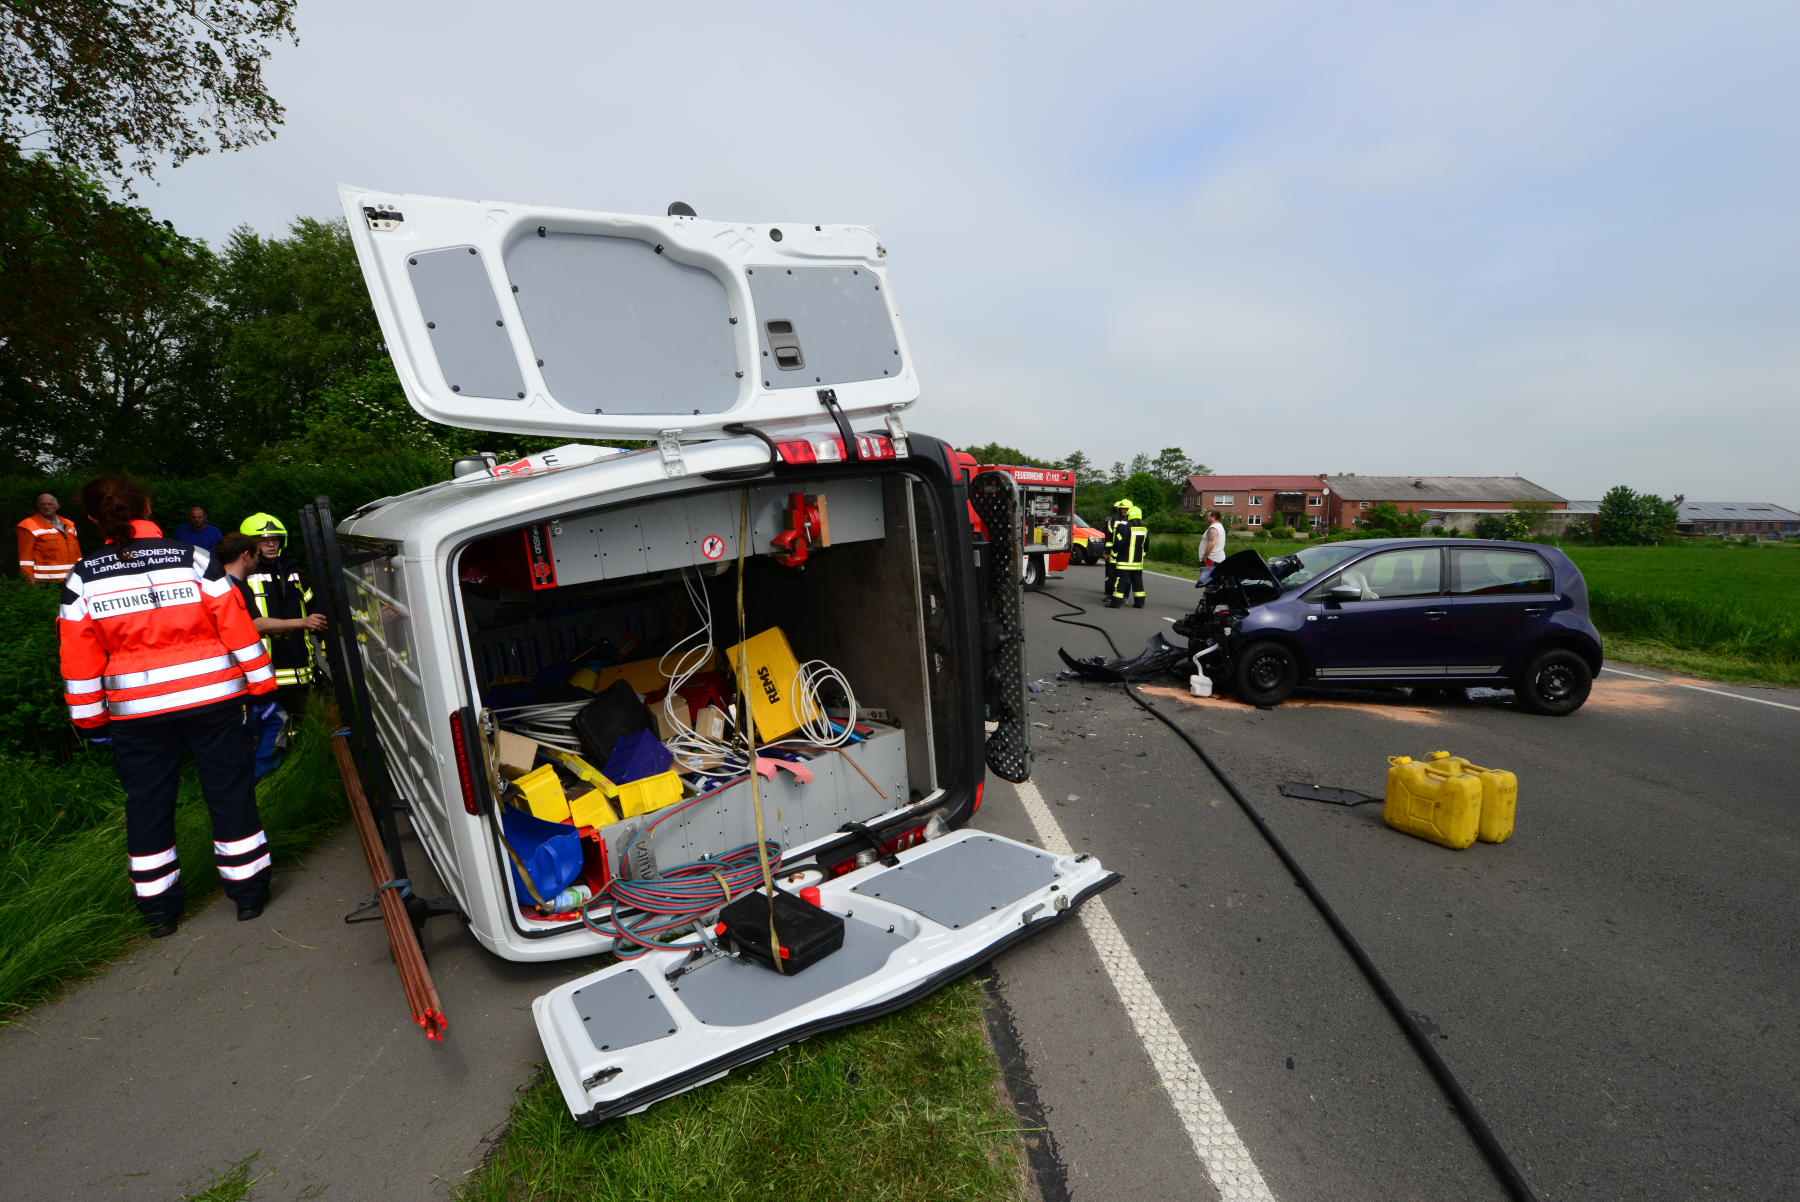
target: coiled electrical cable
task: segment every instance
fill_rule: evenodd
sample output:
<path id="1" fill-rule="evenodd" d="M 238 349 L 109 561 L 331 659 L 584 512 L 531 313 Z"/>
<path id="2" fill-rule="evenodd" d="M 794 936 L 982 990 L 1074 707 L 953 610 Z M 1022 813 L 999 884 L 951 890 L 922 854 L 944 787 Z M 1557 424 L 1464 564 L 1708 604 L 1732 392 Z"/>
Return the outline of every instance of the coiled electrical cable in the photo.
<path id="1" fill-rule="evenodd" d="M 851 741 L 856 721 L 857 707 L 854 693 L 846 677 L 836 668 L 822 660 L 814 659 L 801 664 L 792 682 L 790 690 L 796 715 L 808 740 L 821 747 L 839 747 Z M 821 685 L 833 685 L 844 699 L 845 721 L 840 725 L 828 715 L 820 695 Z"/>
<path id="2" fill-rule="evenodd" d="M 1473 1102 L 1388 982 L 1296 860 L 1241 791 L 1193 737 L 1125 682 L 1125 691 L 1135 703 L 1182 739 L 1227 791 L 1301 887 L 1379 997 L 1433 1075 L 1501 1181 L 1516 1202 L 1536 1202 L 1535 1196 Z M 1120 654 L 1109 633 L 1095 623 L 1070 620 L 1088 611 L 1076 603 L 1059 597 L 1048 598 L 1071 607 L 1066 613 L 1052 615 L 1052 621 L 1098 631 L 1106 641 L 1115 658 Z"/>

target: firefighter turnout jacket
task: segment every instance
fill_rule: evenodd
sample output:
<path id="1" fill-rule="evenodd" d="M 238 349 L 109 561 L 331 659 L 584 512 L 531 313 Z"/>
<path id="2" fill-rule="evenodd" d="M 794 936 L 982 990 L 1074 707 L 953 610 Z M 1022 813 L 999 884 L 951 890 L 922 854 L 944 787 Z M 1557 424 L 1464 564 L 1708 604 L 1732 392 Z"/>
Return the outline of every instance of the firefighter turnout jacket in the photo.
<path id="1" fill-rule="evenodd" d="M 1127 523 L 1126 552 L 1117 566 L 1122 570 L 1141 570 L 1144 566 L 1147 552 L 1148 530 L 1142 519 L 1134 513 Z"/>
<path id="2" fill-rule="evenodd" d="M 20 578 L 27 581 L 60 582 L 81 557 L 75 526 L 71 521 L 58 515 L 49 520 L 34 512 L 16 525 Z"/>
<path id="3" fill-rule="evenodd" d="M 308 615 L 312 594 L 302 583 L 297 567 L 289 558 L 283 556 L 273 560 L 260 557 L 244 580 L 256 600 L 256 616 L 283 619 L 296 619 Z M 277 685 L 284 687 L 312 683 L 313 672 L 310 642 L 303 631 L 268 636 L 263 641 L 272 659 Z"/>
<path id="4" fill-rule="evenodd" d="M 114 542 L 79 560 L 65 578 L 58 621 L 61 669 L 72 722 L 90 730 L 113 720 L 169 714 L 229 699 L 274 691 L 276 682 L 269 658 L 230 579 L 205 550 L 164 538 L 154 523 L 133 521 L 133 539 L 124 555 Z"/>

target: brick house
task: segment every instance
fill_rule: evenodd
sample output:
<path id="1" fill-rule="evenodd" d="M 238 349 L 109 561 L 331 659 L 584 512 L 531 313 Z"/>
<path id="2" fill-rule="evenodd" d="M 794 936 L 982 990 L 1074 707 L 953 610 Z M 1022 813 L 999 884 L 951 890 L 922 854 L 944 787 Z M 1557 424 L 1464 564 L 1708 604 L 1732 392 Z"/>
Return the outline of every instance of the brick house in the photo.
<path id="1" fill-rule="evenodd" d="M 1181 510 L 1198 518 L 1203 513 L 1219 509 L 1228 527 L 1239 519 L 1250 528 L 1259 528 L 1286 524 L 1302 530 L 1324 528 L 1330 500 L 1329 491 L 1321 477 L 1301 475 L 1218 475 L 1189 477 L 1182 490 Z"/>
<path id="2" fill-rule="evenodd" d="M 1552 512 L 1567 509 L 1568 500 L 1521 477 L 1455 477 L 1323 476 L 1322 484 L 1330 490 L 1329 517 L 1331 527 L 1350 527 L 1360 515 L 1382 502 L 1389 502 L 1402 512 L 1424 511 L 1439 516 L 1463 511 L 1484 512 L 1505 512 L 1522 502 L 1545 505 Z"/>

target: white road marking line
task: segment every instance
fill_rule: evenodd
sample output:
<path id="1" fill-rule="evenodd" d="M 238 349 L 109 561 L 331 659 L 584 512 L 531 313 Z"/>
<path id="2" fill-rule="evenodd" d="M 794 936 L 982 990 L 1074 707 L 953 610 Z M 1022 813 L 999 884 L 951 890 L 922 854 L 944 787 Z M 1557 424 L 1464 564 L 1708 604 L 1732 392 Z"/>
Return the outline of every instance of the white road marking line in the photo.
<path id="1" fill-rule="evenodd" d="M 1273 1202 L 1273 1195 L 1144 972 L 1100 896 L 1085 902 L 1079 915 L 1170 1100 L 1190 1138 L 1195 1151 L 1224 1202 Z M 1043 847 L 1056 855 L 1073 854 L 1068 840 L 1032 781 L 1015 786 Z"/>
<path id="2" fill-rule="evenodd" d="M 1746 696 L 1725 691 L 1631 672 L 1605 665 L 1601 671 L 1615 673 L 1636 679 L 1669 684 L 1679 687 L 1754 703 L 1800 712 L 1800 706 L 1759 698 Z"/>
<path id="3" fill-rule="evenodd" d="M 1145 574 L 1148 575 L 1158 576 L 1165 579 L 1181 581 L 1193 585 L 1194 578 L 1173 575 L 1145 569 Z"/>

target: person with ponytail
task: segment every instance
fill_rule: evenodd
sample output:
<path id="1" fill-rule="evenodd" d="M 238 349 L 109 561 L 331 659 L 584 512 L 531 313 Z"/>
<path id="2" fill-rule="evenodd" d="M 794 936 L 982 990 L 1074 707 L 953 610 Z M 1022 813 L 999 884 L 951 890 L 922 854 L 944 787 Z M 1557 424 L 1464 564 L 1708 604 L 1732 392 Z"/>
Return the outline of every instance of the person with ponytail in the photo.
<path id="1" fill-rule="evenodd" d="M 258 917 L 268 898 L 272 859 L 255 802 L 252 772 L 255 738 L 249 702 L 276 687 L 272 666 L 240 594 L 207 550 L 165 537 L 149 519 L 151 499 L 139 485 L 123 476 L 103 474 L 81 489 L 83 505 L 108 542 L 79 560 L 64 580 L 57 626 L 64 691 L 73 723 L 90 739 L 110 743 L 116 772 L 126 795 L 128 873 L 140 912 L 154 937 L 173 934 L 184 902 L 175 834 L 177 783 L 184 754 L 192 751 L 211 818 L 216 862 L 227 895 L 236 903 L 240 921 Z"/>

